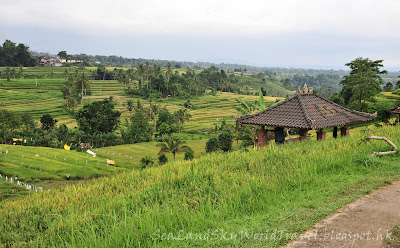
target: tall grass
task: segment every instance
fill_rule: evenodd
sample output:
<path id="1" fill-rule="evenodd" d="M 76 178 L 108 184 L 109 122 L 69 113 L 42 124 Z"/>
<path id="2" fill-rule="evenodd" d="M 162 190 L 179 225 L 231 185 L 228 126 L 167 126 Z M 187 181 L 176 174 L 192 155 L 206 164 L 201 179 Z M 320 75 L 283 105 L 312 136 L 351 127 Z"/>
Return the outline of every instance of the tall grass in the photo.
<path id="1" fill-rule="evenodd" d="M 68 186 L 54 191 L 35 194 L 20 200 L 0 202 L 0 243 L 6 246 L 115 247 L 146 247 L 239 246 L 276 247 L 286 242 L 291 237 L 256 238 L 250 233 L 264 233 L 282 230 L 290 234 L 302 232 L 314 223 L 338 208 L 371 190 L 400 176 L 400 165 L 397 155 L 378 158 L 370 157 L 371 152 L 386 150 L 390 147 L 386 144 L 377 142 L 361 143 L 361 134 L 352 137 L 322 142 L 314 141 L 279 146 L 271 145 L 258 151 L 242 152 L 234 152 L 227 154 L 212 154 L 190 162 L 182 162 L 170 163 L 162 167 L 122 173 L 112 178 L 102 178 L 92 182 Z M 399 145 L 399 127 L 384 127 L 373 131 L 373 135 L 385 135 Z M 194 235 L 205 235 L 209 233 L 208 239 L 195 239 Z M 183 235 L 183 240 L 172 239 L 172 235 L 177 238 L 179 234 Z M 238 235 L 231 238 L 230 233 Z M 251 236 L 243 236 L 244 232 Z"/>

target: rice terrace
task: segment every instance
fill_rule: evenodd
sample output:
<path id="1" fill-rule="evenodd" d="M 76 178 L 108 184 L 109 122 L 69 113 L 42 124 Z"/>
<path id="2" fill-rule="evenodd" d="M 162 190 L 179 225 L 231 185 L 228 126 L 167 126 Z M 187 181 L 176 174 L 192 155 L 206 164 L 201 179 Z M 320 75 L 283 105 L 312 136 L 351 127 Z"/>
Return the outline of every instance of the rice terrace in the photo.
<path id="1" fill-rule="evenodd" d="M 374 5 L 376 1 L 352 3 L 341 1 L 327 4 L 329 10 L 312 0 L 307 0 L 301 5 L 289 0 L 278 3 L 253 2 L 224 4 L 192 1 L 196 7 L 174 0 L 167 5 L 152 1 L 141 3 L 125 3 L 120 6 L 103 1 L 84 3 L 54 4 L 25 1 L 0 3 L 0 152 L 0 247 L 400 247 L 400 159 L 398 149 L 400 145 L 400 61 L 396 56 L 398 22 L 387 17 L 397 18 L 398 4 L 390 0 Z M 385 32 L 376 29 L 373 37 L 365 29 L 371 27 L 386 26 Z M 331 13 L 341 13 L 341 22 Z M 369 14 L 373 11 L 376 16 L 373 23 Z M 332 35 L 344 41 L 335 43 Z M 271 17 L 270 9 L 280 13 Z"/>

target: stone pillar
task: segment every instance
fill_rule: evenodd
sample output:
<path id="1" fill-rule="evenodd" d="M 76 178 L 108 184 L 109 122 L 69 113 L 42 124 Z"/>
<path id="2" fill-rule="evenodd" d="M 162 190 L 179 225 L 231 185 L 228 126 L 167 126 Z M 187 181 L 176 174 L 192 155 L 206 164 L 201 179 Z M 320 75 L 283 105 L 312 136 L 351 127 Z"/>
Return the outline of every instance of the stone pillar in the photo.
<path id="1" fill-rule="evenodd" d="M 350 128 L 348 127 L 341 127 L 341 137 L 349 136 L 349 132 Z"/>
<path id="2" fill-rule="evenodd" d="M 320 129 L 317 133 L 317 140 L 325 140 L 326 138 L 326 132 L 323 132 L 323 129 Z"/>
<path id="3" fill-rule="evenodd" d="M 299 135 L 300 141 L 305 140 L 309 139 L 308 138 L 307 134 L 308 132 L 308 130 L 306 129 L 299 129 Z"/>
<path id="4" fill-rule="evenodd" d="M 259 130 L 257 131 L 258 141 L 258 146 L 261 147 L 268 145 L 268 143 L 267 134 L 268 130 Z"/>

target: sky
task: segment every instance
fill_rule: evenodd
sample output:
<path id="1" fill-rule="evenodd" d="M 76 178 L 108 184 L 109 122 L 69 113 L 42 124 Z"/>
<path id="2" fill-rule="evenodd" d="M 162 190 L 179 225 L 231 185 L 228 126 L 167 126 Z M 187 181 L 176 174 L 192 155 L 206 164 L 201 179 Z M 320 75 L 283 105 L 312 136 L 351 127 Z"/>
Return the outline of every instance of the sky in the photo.
<path id="1" fill-rule="evenodd" d="M 227 1 L 219 0 L 113 0 L 79 0 L 0 0 L 0 43 L 7 39 L 28 45 L 31 50 L 56 54 L 64 49 L 69 54 L 83 53 L 94 55 L 115 55 L 132 58 L 163 59 L 182 61 L 203 61 L 221 63 L 237 63 L 258 66 L 272 66 L 345 69 L 344 65 L 358 57 L 367 57 L 374 60 L 383 59 L 386 68 L 400 71 L 400 0 L 248 0 L 244 1 L 232 0 Z"/>

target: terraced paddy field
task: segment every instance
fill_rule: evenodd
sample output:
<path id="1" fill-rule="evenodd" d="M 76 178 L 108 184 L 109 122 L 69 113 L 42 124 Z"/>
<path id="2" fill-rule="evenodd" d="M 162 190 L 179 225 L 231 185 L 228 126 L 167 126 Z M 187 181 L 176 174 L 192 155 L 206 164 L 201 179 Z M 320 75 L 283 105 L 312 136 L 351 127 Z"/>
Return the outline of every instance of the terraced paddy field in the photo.
<path id="1" fill-rule="evenodd" d="M 54 182 L 66 181 L 66 175 L 70 175 L 70 180 L 85 180 L 105 176 L 110 176 L 122 171 L 139 169 L 140 160 L 146 156 L 152 157 L 157 167 L 158 163 L 158 153 L 160 149 L 157 142 L 142 143 L 101 148 L 92 148 L 92 151 L 98 156 L 94 157 L 87 153 L 73 150 L 67 151 L 63 149 L 22 146 L 0 145 L 0 174 L 4 176 L 15 177 L 22 181 L 30 183 L 35 183 L 45 187 L 50 186 Z M 195 158 L 197 158 L 204 154 L 206 140 L 190 140 L 186 144 L 194 150 Z M 107 165 L 107 159 L 113 160 L 117 163 L 115 166 Z M 183 160 L 184 154 L 180 153 L 176 155 L 176 160 Z M 170 162 L 173 162 L 172 154 L 166 153 Z"/>
<path id="2" fill-rule="evenodd" d="M 64 100 L 60 89 L 65 79 L 12 79 L 11 81 L 1 80 L 3 83 L 0 87 L 0 108 L 3 108 L 21 113 L 26 112 L 31 113 L 38 122 L 42 114 L 50 114 L 59 121 L 58 124 L 66 124 L 69 128 L 76 127 L 76 123 L 71 114 L 63 108 Z M 229 121 L 233 120 L 233 115 L 239 114 L 232 106 L 240 106 L 235 99 L 239 97 L 247 101 L 255 101 L 257 96 L 241 95 L 225 92 L 218 92 L 216 96 L 210 95 L 201 96 L 190 99 L 195 109 L 188 109 L 190 114 L 193 116 L 185 125 L 186 130 L 191 131 L 205 129 L 210 129 L 218 119 L 225 118 Z M 85 97 L 83 103 L 76 108 L 81 108 L 83 104 L 112 96 L 117 100 L 116 108 L 122 112 L 121 120 L 129 118 L 130 114 L 125 108 L 126 103 L 129 99 L 135 101 L 140 100 L 145 106 L 149 105 L 148 101 L 139 97 L 124 94 L 123 85 L 114 80 L 109 80 L 105 81 L 99 80 L 91 80 L 91 87 L 92 94 Z M 156 99 L 155 103 L 165 106 L 171 111 L 175 111 L 184 108 L 184 104 L 188 99 L 182 99 L 173 98 L 169 99 Z M 265 97 L 266 104 L 272 104 L 277 100 L 281 100 L 284 98 L 270 97 Z"/>

